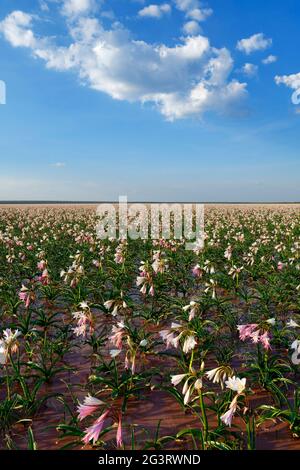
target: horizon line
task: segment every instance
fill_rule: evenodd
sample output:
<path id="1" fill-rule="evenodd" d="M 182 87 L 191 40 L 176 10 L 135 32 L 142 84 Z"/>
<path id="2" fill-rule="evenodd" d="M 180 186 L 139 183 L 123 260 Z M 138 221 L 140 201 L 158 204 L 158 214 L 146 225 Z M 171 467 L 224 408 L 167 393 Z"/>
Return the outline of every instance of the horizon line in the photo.
<path id="1" fill-rule="evenodd" d="M 141 201 L 129 201 L 128 199 L 127 204 L 193 204 L 257 204 L 300 204 L 300 201 L 149 201 L 145 200 Z M 119 200 L 108 200 L 110 201 L 105 200 L 101 201 L 90 200 L 84 201 L 86 200 L 0 200 L 0 205 L 17 204 L 30 204 L 34 205 L 51 204 L 55 205 L 62 204 L 115 204 L 119 203 Z"/>

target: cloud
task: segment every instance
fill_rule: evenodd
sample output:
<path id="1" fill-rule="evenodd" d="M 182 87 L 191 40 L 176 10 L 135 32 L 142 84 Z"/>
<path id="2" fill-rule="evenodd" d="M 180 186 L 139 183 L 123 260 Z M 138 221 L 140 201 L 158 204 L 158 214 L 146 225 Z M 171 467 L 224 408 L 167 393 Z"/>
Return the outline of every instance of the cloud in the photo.
<path id="1" fill-rule="evenodd" d="M 53 164 L 51 164 L 52 167 L 57 168 L 64 168 L 66 167 L 66 163 L 64 162 L 57 162 Z"/>
<path id="2" fill-rule="evenodd" d="M 39 0 L 40 9 L 45 12 L 48 12 L 49 11 L 49 7 L 46 1 L 44 0 Z"/>
<path id="3" fill-rule="evenodd" d="M 169 4 L 165 3 L 161 5 L 152 4 L 141 9 L 138 14 L 141 17 L 150 17 L 159 19 L 160 18 L 165 14 L 170 13 L 171 11 L 171 7 Z"/>
<path id="4" fill-rule="evenodd" d="M 94 9 L 96 5 L 94 0 L 63 0 L 62 13 L 67 16 L 71 17 L 88 13 Z"/>
<path id="5" fill-rule="evenodd" d="M 274 55 L 269 55 L 269 56 L 262 60 L 262 62 L 265 66 L 266 65 L 274 63 L 278 60 L 278 57 Z"/>
<path id="6" fill-rule="evenodd" d="M 256 75 L 258 70 L 258 66 L 254 64 L 250 63 L 245 63 L 241 70 L 244 74 L 250 77 L 252 77 Z"/>
<path id="7" fill-rule="evenodd" d="M 237 49 L 247 54 L 248 55 L 255 51 L 264 50 L 272 46 L 272 39 L 270 38 L 266 38 L 263 33 L 257 33 L 248 38 L 242 39 L 238 41 L 237 45 Z"/>
<path id="8" fill-rule="evenodd" d="M 115 99 L 154 105 L 165 118 L 171 120 L 194 116 L 198 117 L 209 111 L 223 113 L 231 110 L 247 95 L 246 84 L 230 79 L 233 68 L 233 60 L 229 51 L 225 48 L 216 48 L 211 45 L 209 39 L 202 35 L 182 37 L 173 47 L 162 44 L 153 44 L 134 38 L 131 32 L 118 23 L 106 29 L 99 18 L 86 14 L 86 9 L 81 9 L 82 13 L 66 22 L 70 37 L 69 45 L 61 45 L 56 43 L 54 38 L 36 36 L 33 30 L 34 17 L 23 12 L 12 12 L 0 24 L 0 32 L 13 47 L 26 47 L 34 57 L 43 60 L 47 68 L 62 71 L 72 71 L 77 73 L 81 83 L 93 89 L 107 94 Z M 82 8 L 93 3 L 80 3 Z"/>
<path id="9" fill-rule="evenodd" d="M 201 8 L 199 0 L 174 0 L 175 6 L 176 4 L 177 9 L 185 13 L 185 17 L 189 20 L 184 24 L 182 28 L 183 32 L 187 35 L 196 35 L 200 33 L 201 29 L 199 22 L 205 21 L 214 11 L 210 8 Z"/>
<path id="10" fill-rule="evenodd" d="M 187 15 L 188 17 L 198 21 L 201 22 L 206 20 L 207 18 L 213 14 L 213 10 L 210 8 L 206 8 L 202 9 L 198 8 L 195 8 L 187 11 Z"/>
<path id="11" fill-rule="evenodd" d="M 187 22 L 183 25 L 183 32 L 188 35 L 197 35 L 200 31 L 201 28 L 200 27 L 197 21 L 192 20 Z"/>
<path id="12" fill-rule="evenodd" d="M 299 73 L 288 75 L 278 76 L 280 75 L 275 76 L 275 81 L 277 85 L 283 84 L 292 89 L 296 90 L 300 89 L 300 71 Z"/>
<path id="13" fill-rule="evenodd" d="M 12 46 L 17 47 L 25 47 L 34 49 L 37 45 L 36 39 L 33 33 L 30 28 L 33 20 L 33 16 L 29 14 L 25 13 L 21 11 L 14 11 L 3 20 L 0 24 L 0 30 L 4 35 L 6 39 Z"/>
<path id="14" fill-rule="evenodd" d="M 292 103 L 296 106 L 300 104 L 300 71 L 299 73 L 288 75 L 279 76 L 275 76 L 275 81 L 277 85 L 283 84 L 290 88 L 294 91 L 291 98 Z"/>
<path id="15" fill-rule="evenodd" d="M 178 10 L 185 12 L 189 17 L 199 21 L 205 21 L 213 12 L 214 11 L 210 8 L 202 8 L 199 0 L 174 0 L 174 2 Z"/>

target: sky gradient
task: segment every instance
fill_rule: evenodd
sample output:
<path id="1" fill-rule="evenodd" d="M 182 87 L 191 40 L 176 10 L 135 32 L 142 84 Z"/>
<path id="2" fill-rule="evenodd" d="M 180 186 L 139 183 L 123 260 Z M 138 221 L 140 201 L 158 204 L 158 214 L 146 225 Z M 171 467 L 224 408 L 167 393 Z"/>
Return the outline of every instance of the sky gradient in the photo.
<path id="1" fill-rule="evenodd" d="M 299 156 L 300 114 L 297 91 L 300 87 L 300 2 L 296 0 L 250 0 L 210 0 L 206 3 L 195 0 L 144 1 L 140 0 L 44 0 L 0 0 L 0 80 L 4 81 L 7 89 L 6 104 L 0 106 L 0 200 L 116 200 L 121 195 L 127 195 L 129 200 L 168 201 L 300 201 L 300 160 Z"/>

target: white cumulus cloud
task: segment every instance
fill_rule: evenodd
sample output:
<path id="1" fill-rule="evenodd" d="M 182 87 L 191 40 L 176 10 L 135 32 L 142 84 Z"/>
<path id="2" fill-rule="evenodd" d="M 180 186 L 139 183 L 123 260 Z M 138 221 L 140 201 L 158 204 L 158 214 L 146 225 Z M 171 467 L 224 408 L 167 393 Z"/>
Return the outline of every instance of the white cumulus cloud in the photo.
<path id="1" fill-rule="evenodd" d="M 93 89 L 107 94 L 117 100 L 154 104 L 164 117 L 171 120 L 194 116 L 200 116 L 207 111 L 226 112 L 238 103 L 247 94 L 246 84 L 232 79 L 233 60 L 227 48 L 213 48 L 208 38 L 200 34 L 182 38 L 173 46 L 149 43 L 135 38 L 130 31 L 118 23 L 109 28 L 105 28 L 98 17 L 86 14 L 86 10 L 81 10 L 82 13 L 74 18 L 72 9 L 72 21 L 65 22 L 69 32 L 69 45 L 60 45 L 55 38 L 41 37 L 34 33 L 34 17 L 23 12 L 17 11 L 10 13 L 0 24 L 0 32 L 13 47 L 26 47 L 34 57 L 42 59 L 45 63 L 46 67 L 60 71 L 75 71 L 81 82 Z"/>
<path id="2" fill-rule="evenodd" d="M 265 66 L 266 65 L 274 63 L 278 60 L 277 56 L 271 54 L 272 55 L 267 56 L 264 60 L 263 58 L 262 62 Z"/>
<path id="3" fill-rule="evenodd" d="M 205 21 L 208 17 L 212 15 L 213 11 L 211 8 L 203 8 L 201 5 L 199 0 L 174 0 L 174 2 L 178 10 L 184 12 L 187 17 L 200 22 Z"/>
<path id="4" fill-rule="evenodd" d="M 197 21 L 192 20 L 187 22 L 183 25 L 183 32 L 188 35 L 197 35 L 200 31 L 201 29 Z"/>
<path id="5" fill-rule="evenodd" d="M 160 5 L 152 4 L 141 9 L 138 14 L 142 17 L 146 17 L 161 18 L 163 15 L 171 12 L 171 7 L 169 4 L 165 3 Z"/>
<path id="6" fill-rule="evenodd" d="M 75 16 L 88 13 L 94 9 L 96 4 L 94 0 L 63 0 L 62 12 L 67 16 Z"/>
<path id="7" fill-rule="evenodd" d="M 272 46 L 272 39 L 270 38 L 266 38 L 264 34 L 262 33 L 257 33 L 248 38 L 242 39 L 238 41 L 237 45 L 237 49 L 247 54 L 247 55 L 252 53 L 253 52 L 261 50 L 264 50 Z"/>
<path id="8" fill-rule="evenodd" d="M 300 72 L 294 74 L 288 75 L 278 76 L 280 75 L 275 76 L 275 81 L 277 85 L 282 84 L 283 84 L 292 89 L 296 90 L 300 89 Z"/>
<path id="9" fill-rule="evenodd" d="M 242 72 L 246 75 L 250 77 L 252 77 L 256 75 L 258 70 L 258 66 L 254 64 L 250 63 L 245 63 L 243 67 L 242 68 Z"/>

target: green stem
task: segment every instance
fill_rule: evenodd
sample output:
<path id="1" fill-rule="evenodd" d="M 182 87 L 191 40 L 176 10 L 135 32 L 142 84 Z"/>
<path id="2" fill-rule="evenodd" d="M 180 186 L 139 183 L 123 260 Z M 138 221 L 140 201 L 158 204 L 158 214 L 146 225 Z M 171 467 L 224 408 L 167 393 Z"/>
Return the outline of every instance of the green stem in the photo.
<path id="1" fill-rule="evenodd" d="M 207 440 L 208 434 L 208 421 L 206 413 L 206 411 L 204 403 L 202 389 L 200 389 L 199 392 L 199 397 L 200 407 L 202 415 L 202 421 L 204 436 L 204 442 L 208 441 Z"/>

